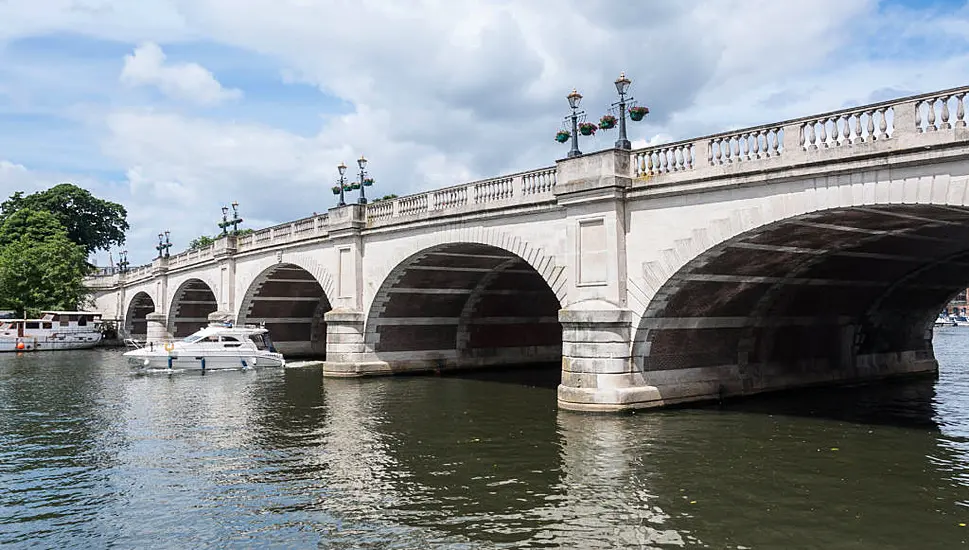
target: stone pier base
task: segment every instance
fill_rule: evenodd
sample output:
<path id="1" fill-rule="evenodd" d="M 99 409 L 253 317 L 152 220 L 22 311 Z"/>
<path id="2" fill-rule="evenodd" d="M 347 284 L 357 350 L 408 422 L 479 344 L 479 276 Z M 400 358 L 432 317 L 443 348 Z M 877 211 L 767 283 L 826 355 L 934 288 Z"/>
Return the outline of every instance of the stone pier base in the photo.
<path id="1" fill-rule="evenodd" d="M 327 377 L 355 377 L 393 373 L 387 363 L 372 360 L 366 352 L 365 341 L 365 314 L 361 311 L 339 308 L 325 312 L 324 319 L 327 326 L 326 349 L 326 359 L 323 363 L 323 375 Z"/>
<path id="2" fill-rule="evenodd" d="M 173 340 L 173 336 L 167 331 L 167 316 L 163 313 L 152 312 L 146 315 L 147 329 L 146 342 L 161 342 Z"/>
<path id="3" fill-rule="evenodd" d="M 562 381 L 558 389 L 558 406 L 566 410 L 591 411 L 615 411 L 653 406 L 659 397 L 656 388 L 646 385 L 642 374 L 635 369 L 631 356 L 632 313 L 628 310 L 616 308 L 607 302 L 578 303 L 575 307 L 559 311 L 559 320 L 563 328 Z"/>

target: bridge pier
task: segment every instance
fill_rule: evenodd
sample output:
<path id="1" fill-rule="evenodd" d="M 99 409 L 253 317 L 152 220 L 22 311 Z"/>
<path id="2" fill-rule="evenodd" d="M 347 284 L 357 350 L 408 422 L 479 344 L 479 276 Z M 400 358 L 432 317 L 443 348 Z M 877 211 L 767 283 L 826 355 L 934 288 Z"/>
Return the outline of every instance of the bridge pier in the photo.
<path id="1" fill-rule="evenodd" d="M 607 309 L 562 309 L 558 316 L 563 328 L 562 370 L 562 381 L 558 388 L 558 406 L 567 410 L 606 412 L 645 407 L 659 398 L 655 389 L 647 386 L 641 372 L 635 368 L 631 355 L 632 312 L 626 309 L 611 308 Z"/>
<path id="2" fill-rule="evenodd" d="M 167 329 L 167 317 L 164 313 L 154 312 L 146 315 L 147 329 L 147 334 L 146 341 L 151 342 L 159 342 L 172 339 L 171 335 Z"/>
<path id="3" fill-rule="evenodd" d="M 324 316 L 327 330 L 326 335 L 326 358 L 322 368 L 324 377 L 357 377 L 391 373 L 387 363 L 370 359 L 365 346 L 365 314 L 361 311 L 345 308 L 337 308 L 327 312 Z"/>

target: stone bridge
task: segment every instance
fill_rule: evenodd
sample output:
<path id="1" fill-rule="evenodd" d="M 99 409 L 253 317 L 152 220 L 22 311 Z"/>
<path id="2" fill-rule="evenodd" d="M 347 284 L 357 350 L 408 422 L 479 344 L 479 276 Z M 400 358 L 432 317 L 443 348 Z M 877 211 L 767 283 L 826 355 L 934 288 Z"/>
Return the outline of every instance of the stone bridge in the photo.
<path id="1" fill-rule="evenodd" d="M 895 375 L 936 372 L 931 327 L 938 310 L 969 280 L 969 143 L 964 102 L 968 88 L 958 88 L 632 151 L 607 150 L 561 161 L 549 167 L 365 205 L 351 205 L 240 237 L 222 237 L 212 246 L 155 260 L 151 265 L 90 279 L 99 311 L 123 321 L 124 333 L 183 336 L 197 329 L 216 310 L 231 312 L 239 323 L 265 323 L 286 355 L 323 358 L 326 376 L 355 376 L 561 361 L 560 407 L 581 410 L 610 410 L 656 406 L 816 384 L 875 379 Z"/>

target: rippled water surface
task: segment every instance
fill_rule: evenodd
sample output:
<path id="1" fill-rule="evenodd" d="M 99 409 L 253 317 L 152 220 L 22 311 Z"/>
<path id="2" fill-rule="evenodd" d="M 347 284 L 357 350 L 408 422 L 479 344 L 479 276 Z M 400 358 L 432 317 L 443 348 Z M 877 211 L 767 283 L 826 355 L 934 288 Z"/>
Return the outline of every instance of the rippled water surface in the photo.
<path id="1" fill-rule="evenodd" d="M 46 547 L 202 548 L 207 547 L 441 548 L 690 548 L 947 549 L 964 546 L 969 534 L 969 426 L 969 329 L 939 329 L 934 340 L 941 365 L 940 379 L 901 382 L 866 388 L 827 389 L 734 402 L 729 405 L 617 416 L 579 415 L 556 411 L 556 370 L 481 374 L 468 377 L 405 377 L 365 380 L 323 380 L 315 368 L 142 376 L 129 373 L 117 350 L 0 355 L 0 543 Z"/>

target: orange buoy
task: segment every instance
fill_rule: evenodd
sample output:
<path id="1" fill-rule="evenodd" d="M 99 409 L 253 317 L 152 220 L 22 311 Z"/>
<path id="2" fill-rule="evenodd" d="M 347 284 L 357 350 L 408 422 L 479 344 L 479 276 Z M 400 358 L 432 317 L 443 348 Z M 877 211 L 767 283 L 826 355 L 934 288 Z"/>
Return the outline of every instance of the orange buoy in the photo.
<path id="1" fill-rule="evenodd" d="M 17 342 L 16 347 L 17 350 L 24 350 L 25 348 L 25 344 L 22 342 Z"/>

